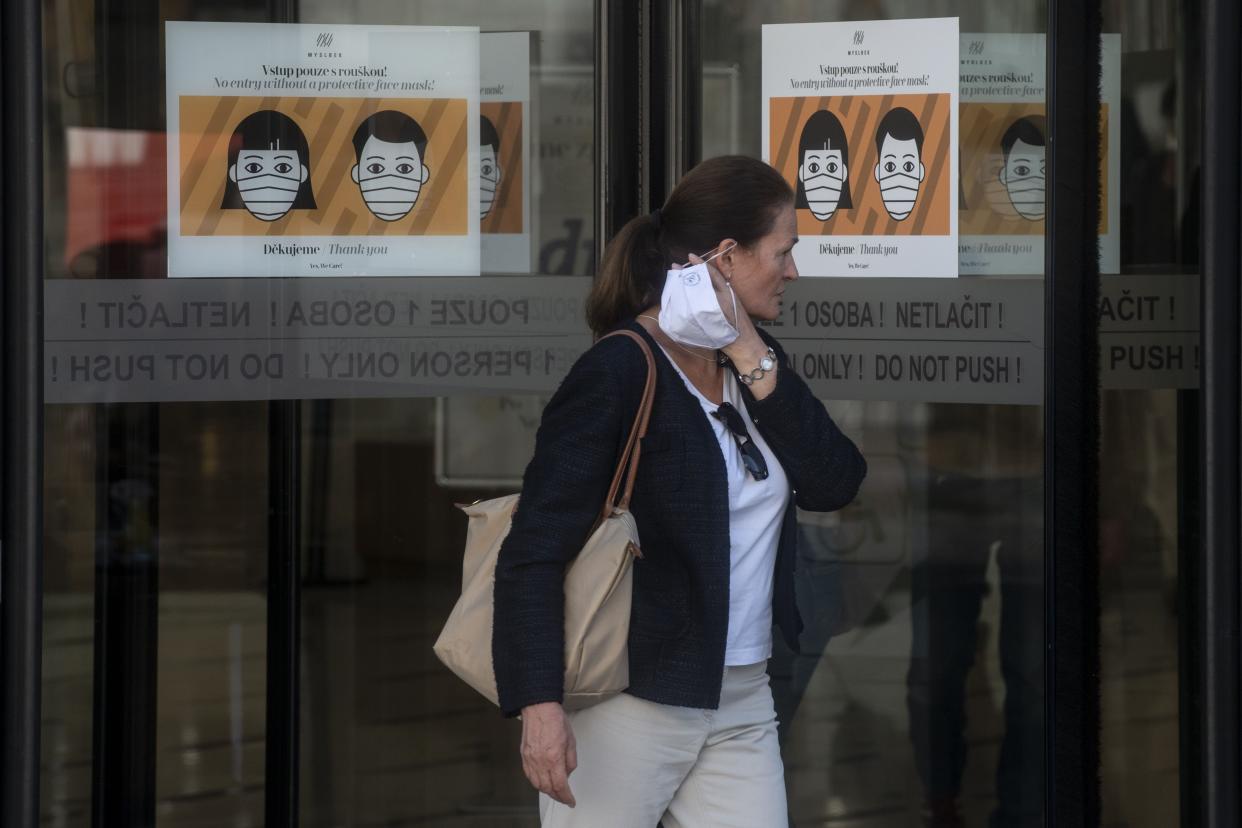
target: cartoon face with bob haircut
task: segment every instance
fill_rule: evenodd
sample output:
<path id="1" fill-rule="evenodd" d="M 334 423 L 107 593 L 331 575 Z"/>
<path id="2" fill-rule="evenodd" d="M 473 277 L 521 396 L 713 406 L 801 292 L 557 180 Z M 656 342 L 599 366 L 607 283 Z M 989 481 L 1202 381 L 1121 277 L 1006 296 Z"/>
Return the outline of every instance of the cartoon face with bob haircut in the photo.
<path id="1" fill-rule="evenodd" d="M 830 219 L 838 209 L 853 209 L 848 180 L 848 148 L 842 124 L 834 114 L 823 109 L 812 114 L 805 123 L 800 136 L 798 178 L 795 207 L 809 210 L 816 219 L 823 221 Z"/>
<path id="2" fill-rule="evenodd" d="M 502 171 L 499 161 L 499 151 L 500 141 L 498 133 L 492 121 L 487 116 L 481 116 L 480 145 L 480 219 L 486 218 L 492 209 L 502 177 Z"/>
<path id="3" fill-rule="evenodd" d="M 1003 164 L 998 172 L 998 178 L 1005 188 L 1014 209 L 1021 217 L 1030 221 L 1038 221 L 1045 217 L 1045 164 L 1046 160 L 1045 117 L 1037 115 L 1020 118 L 1005 131 L 1001 141 Z"/>
<path id="4" fill-rule="evenodd" d="M 889 111 L 880 122 L 875 137 L 878 159 L 873 174 L 879 184 L 884 205 L 891 218 L 901 221 L 907 218 L 913 210 L 926 171 L 920 159 L 924 136 L 923 131 L 916 117 L 907 109 L 898 107 Z"/>
<path id="5" fill-rule="evenodd" d="M 352 167 L 351 177 L 359 187 L 366 206 L 376 217 L 389 222 L 403 218 L 412 210 L 431 172 L 423 162 L 428 141 L 425 132 L 412 117 L 394 110 L 386 110 L 370 115 L 356 130 L 353 140 L 357 163 Z"/>
<path id="6" fill-rule="evenodd" d="M 221 209 L 244 209 L 261 221 L 272 222 L 281 219 L 292 209 L 315 209 L 316 205 L 309 177 L 309 148 L 304 133 L 290 117 L 273 110 L 261 110 L 248 116 L 239 123 L 231 135 L 228 147 L 227 179 Z"/>

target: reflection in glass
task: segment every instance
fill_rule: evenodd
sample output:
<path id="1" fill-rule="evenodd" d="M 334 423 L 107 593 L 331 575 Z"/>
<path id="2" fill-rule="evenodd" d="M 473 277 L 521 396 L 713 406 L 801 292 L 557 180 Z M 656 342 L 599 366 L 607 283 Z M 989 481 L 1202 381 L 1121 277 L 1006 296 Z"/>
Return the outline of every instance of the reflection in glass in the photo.
<path id="1" fill-rule="evenodd" d="M 1043 411 L 1037 406 L 831 400 L 830 412 L 867 455 L 870 472 L 857 502 L 834 516 L 800 516 L 799 604 L 806 624 L 798 654 L 779 653 L 771 665 L 782 735 L 793 826 L 837 821 L 862 826 L 1035 826 L 1043 824 Z M 1028 33 L 1042 31 L 1047 10 L 1044 2 L 834 2 L 755 4 L 738 0 L 705 6 L 704 35 L 705 78 L 737 76 L 741 91 L 736 114 L 721 115 L 729 99 L 705 108 L 705 119 L 726 119 L 737 126 L 741 151 L 760 155 L 760 25 L 770 23 L 959 16 L 962 33 Z M 1042 169 L 1036 157 L 1044 142 L 1027 131 L 1007 177 L 1001 157 L 1004 127 L 1026 115 L 1042 114 L 1044 101 L 1020 104 L 976 104 L 974 135 L 996 133 L 972 169 L 969 192 L 961 193 L 961 233 L 979 235 L 1036 232 L 1028 253 L 1009 270 L 1027 277 L 1042 275 Z M 918 129 L 895 122 L 878 139 L 892 149 L 892 170 L 873 163 L 865 171 L 850 167 L 848 180 L 892 183 L 885 205 L 891 218 L 902 219 L 923 186 Z M 725 123 L 704 131 L 704 157 L 733 151 Z M 798 178 L 811 182 L 807 162 L 825 160 L 802 152 Z M 1031 62 L 1043 63 L 1034 36 L 1023 39 Z M 999 277 L 977 263 L 968 279 Z M 816 210 L 808 188 L 804 208 Z M 871 156 L 854 146 L 850 157 Z"/>

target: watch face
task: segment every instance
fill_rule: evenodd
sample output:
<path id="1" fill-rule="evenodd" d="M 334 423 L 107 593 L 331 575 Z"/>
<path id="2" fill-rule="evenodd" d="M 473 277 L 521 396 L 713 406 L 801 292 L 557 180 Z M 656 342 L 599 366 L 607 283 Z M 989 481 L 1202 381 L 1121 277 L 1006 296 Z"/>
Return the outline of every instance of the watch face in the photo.
<path id="1" fill-rule="evenodd" d="M 759 366 L 764 372 L 774 369 L 774 361 L 769 357 L 765 357 L 760 360 Z"/>

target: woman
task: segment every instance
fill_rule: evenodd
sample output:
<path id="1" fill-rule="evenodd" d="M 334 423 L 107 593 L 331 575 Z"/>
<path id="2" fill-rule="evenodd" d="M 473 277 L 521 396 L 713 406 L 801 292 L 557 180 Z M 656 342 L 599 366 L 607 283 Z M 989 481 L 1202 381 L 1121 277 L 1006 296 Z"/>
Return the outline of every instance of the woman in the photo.
<path id="1" fill-rule="evenodd" d="M 501 550 L 496 573 L 493 657 L 502 711 L 523 717 L 523 770 L 541 795 L 543 826 L 655 826 L 662 818 L 666 828 L 781 825 L 786 819 L 785 792 L 772 697 L 765 671 L 774 620 L 792 647 L 802 626 L 794 601 L 795 509 L 837 510 L 852 500 L 865 473 L 865 461 L 800 378 L 788 369 L 781 347 L 751 322 L 778 318 L 783 290 L 798 274 L 791 254 L 797 235 L 792 191 L 778 173 L 761 161 L 726 156 L 701 163 L 680 182 L 662 209 L 628 223 L 609 246 L 586 312 L 596 335 L 623 326 L 646 337 L 658 361 L 657 389 L 631 504 L 641 540 L 642 556 L 635 561 L 629 642 L 630 688 L 617 697 L 569 715 L 563 711 L 563 570 L 592 529 L 641 394 L 647 363 L 635 343 L 621 336 L 602 340 L 578 360 L 545 410 L 513 526 Z M 699 327 L 660 304 L 668 268 L 713 250 L 714 318 Z M 693 339 L 732 330 L 718 350 L 686 343 Z"/>

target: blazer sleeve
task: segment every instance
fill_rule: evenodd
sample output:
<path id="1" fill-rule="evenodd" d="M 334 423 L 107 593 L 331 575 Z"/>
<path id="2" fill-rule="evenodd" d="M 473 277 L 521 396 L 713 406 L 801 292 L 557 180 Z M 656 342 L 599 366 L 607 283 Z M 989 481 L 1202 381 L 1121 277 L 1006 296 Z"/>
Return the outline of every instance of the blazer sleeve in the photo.
<path id="1" fill-rule="evenodd" d="M 525 472 L 522 490 L 510 531 L 500 548 L 495 576 L 492 654 L 501 710 L 507 716 L 514 716 L 529 704 L 563 700 L 564 662 L 564 574 L 567 563 L 578 553 L 602 511 L 621 447 L 631 424 L 624 416 L 636 412 L 645 363 L 635 343 L 617 337 L 596 344 L 573 367 L 544 410 L 537 434 L 535 452 Z M 643 364 L 634 383 L 627 379 L 639 361 Z"/>
<path id="2" fill-rule="evenodd" d="M 795 490 L 797 506 L 810 511 L 833 511 L 848 505 L 855 497 L 867 471 L 866 461 L 852 440 L 841 431 L 801 377 L 796 375 L 780 343 L 760 329 L 760 336 L 776 351 L 780 367 L 774 391 L 759 401 L 743 386 L 748 411 L 762 435 L 777 454 Z"/>

